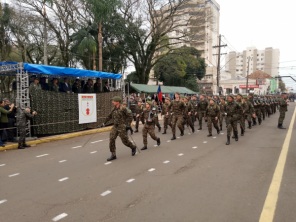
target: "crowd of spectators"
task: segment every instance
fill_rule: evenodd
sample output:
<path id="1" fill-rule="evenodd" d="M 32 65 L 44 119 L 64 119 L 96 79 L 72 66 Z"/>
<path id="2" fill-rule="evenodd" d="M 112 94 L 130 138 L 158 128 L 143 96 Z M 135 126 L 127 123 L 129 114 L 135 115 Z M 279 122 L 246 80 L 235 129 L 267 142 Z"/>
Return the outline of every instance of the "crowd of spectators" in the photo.
<path id="1" fill-rule="evenodd" d="M 102 83 L 102 79 L 98 78 L 96 79 L 95 84 L 93 80 L 94 79 L 88 79 L 87 81 L 78 79 L 75 79 L 72 85 L 69 78 L 63 78 L 62 82 L 59 78 L 54 78 L 49 81 L 48 82 L 46 77 L 33 77 L 30 81 L 29 91 L 31 92 L 35 90 L 44 90 L 56 92 L 67 93 L 94 93 L 111 92 L 110 87 L 108 81 L 105 81 L 104 86 Z"/>

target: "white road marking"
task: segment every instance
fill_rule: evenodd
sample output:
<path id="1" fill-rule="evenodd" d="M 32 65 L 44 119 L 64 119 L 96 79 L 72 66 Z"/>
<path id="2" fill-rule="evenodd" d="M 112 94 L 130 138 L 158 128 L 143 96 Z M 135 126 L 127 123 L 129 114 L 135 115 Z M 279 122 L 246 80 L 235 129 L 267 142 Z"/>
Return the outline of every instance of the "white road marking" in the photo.
<path id="1" fill-rule="evenodd" d="M 101 196 L 103 196 L 103 197 L 110 194 L 111 193 L 113 192 L 109 190 L 106 191 L 102 193 L 101 192 Z"/>
<path id="2" fill-rule="evenodd" d="M 213 137 L 213 139 L 216 139 L 218 137 Z"/>
<path id="3" fill-rule="evenodd" d="M 183 156 L 185 154 L 181 153 L 179 154 L 177 155 L 179 156 Z"/>
<path id="4" fill-rule="evenodd" d="M 60 220 L 66 217 L 67 216 L 69 215 L 65 213 L 63 213 L 53 218 L 52 221 L 56 221 L 55 222 Z"/>
<path id="5" fill-rule="evenodd" d="M 9 175 L 9 177 L 12 177 L 20 175 L 20 173 L 16 173 L 16 174 Z"/>
<path id="6" fill-rule="evenodd" d="M 154 147 L 157 147 L 159 145 L 154 145 Z"/>
<path id="7" fill-rule="evenodd" d="M 59 163 L 62 163 L 68 161 L 66 160 L 63 160 L 59 161 Z"/>
<path id="8" fill-rule="evenodd" d="M 72 147 L 72 149 L 75 149 L 83 147 L 81 146 L 74 146 L 76 147 Z"/>
<path id="9" fill-rule="evenodd" d="M 5 164 L 1 164 L 0 167 L 7 165 Z"/>
<path id="10" fill-rule="evenodd" d="M 199 147 L 195 146 L 193 147 L 191 148 L 193 149 L 197 149 Z"/>
<path id="11" fill-rule="evenodd" d="M 0 204 L 2 204 L 8 201 L 5 199 L 1 200 L 0 199 Z"/>
<path id="12" fill-rule="evenodd" d="M 94 151 L 90 152 L 90 154 L 93 154 L 97 152 L 98 151 Z"/>
<path id="13" fill-rule="evenodd" d="M 130 179 L 125 182 L 130 183 L 136 180 L 132 178 Z"/>
<path id="14" fill-rule="evenodd" d="M 205 144 L 208 142 L 206 141 L 202 142 Z"/>
<path id="15" fill-rule="evenodd" d="M 69 177 L 66 177 L 58 180 L 60 181 L 58 182 L 62 182 L 69 179 Z"/>
<path id="16" fill-rule="evenodd" d="M 167 140 L 168 143 L 172 141 L 171 140 Z"/>
<path id="17" fill-rule="evenodd" d="M 108 165 L 112 163 L 113 162 L 106 162 L 105 165 Z"/>
<path id="18" fill-rule="evenodd" d="M 224 135 L 224 133 L 222 132 L 219 134 Z"/>
<path id="19" fill-rule="evenodd" d="M 167 160 L 162 163 L 166 164 L 170 162 L 171 161 Z"/>
<path id="20" fill-rule="evenodd" d="M 177 139 L 180 139 L 180 137 L 177 137 Z"/>
<path id="21" fill-rule="evenodd" d="M 148 170 L 148 172 L 152 172 L 155 171 L 155 168 L 152 168 Z"/>
<path id="22" fill-rule="evenodd" d="M 38 158 L 50 155 L 48 154 L 41 154 L 43 155 L 35 156 Z"/>
<path id="23" fill-rule="evenodd" d="M 92 144 L 102 142 L 104 140 L 97 140 L 99 141 L 95 141 L 91 142 Z"/>

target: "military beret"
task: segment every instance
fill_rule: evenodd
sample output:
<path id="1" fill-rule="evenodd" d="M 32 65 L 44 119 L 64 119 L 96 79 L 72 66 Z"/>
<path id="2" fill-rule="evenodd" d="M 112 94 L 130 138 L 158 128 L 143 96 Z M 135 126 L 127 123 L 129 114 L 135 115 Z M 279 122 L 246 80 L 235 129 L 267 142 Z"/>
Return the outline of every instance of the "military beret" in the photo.
<path id="1" fill-rule="evenodd" d="M 228 95 L 228 97 L 232 97 L 230 98 L 234 99 L 234 95 Z"/>
<path id="2" fill-rule="evenodd" d="M 236 95 L 239 96 L 243 98 L 243 95 L 239 93 L 239 94 Z"/>
<path id="3" fill-rule="evenodd" d="M 152 106 L 152 102 L 150 101 L 146 101 L 146 104 L 150 104 L 148 105 Z"/>
<path id="4" fill-rule="evenodd" d="M 112 101 L 117 102 L 121 102 L 122 101 L 121 97 L 117 96 L 114 96 L 112 99 Z"/>
<path id="5" fill-rule="evenodd" d="M 171 100 L 170 97 L 165 97 L 165 99 L 170 101 Z"/>

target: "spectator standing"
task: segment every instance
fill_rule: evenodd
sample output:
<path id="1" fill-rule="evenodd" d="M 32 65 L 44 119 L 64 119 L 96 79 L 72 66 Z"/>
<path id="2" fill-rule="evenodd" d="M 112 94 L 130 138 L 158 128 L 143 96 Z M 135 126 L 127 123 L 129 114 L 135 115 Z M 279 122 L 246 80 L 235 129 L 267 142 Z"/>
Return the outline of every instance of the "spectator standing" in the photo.
<path id="1" fill-rule="evenodd" d="M 33 82 L 30 84 L 29 89 L 30 94 L 31 93 L 37 90 L 41 90 L 42 89 L 40 83 L 39 82 L 39 78 L 37 77 L 35 77 Z"/>
<path id="2" fill-rule="evenodd" d="M 56 79 L 55 77 L 52 81 L 51 91 L 58 92 L 59 92 L 59 85 L 57 77 Z"/>
<path id="3" fill-rule="evenodd" d="M 72 86 L 72 92 L 75 93 L 81 93 L 81 83 L 79 79 L 76 79 L 73 85 Z"/>
<path id="4" fill-rule="evenodd" d="M 64 78 L 64 82 L 60 85 L 60 92 L 69 93 L 73 92 L 72 91 L 71 87 L 70 86 L 68 78 Z"/>
<path id="5" fill-rule="evenodd" d="M 16 123 L 16 107 L 14 107 L 12 111 L 12 112 L 7 114 L 8 119 L 8 123 L 7 128 L 10 128 L 6 130 L 7 134 L 7 141 L 12 142 L 14 141 L 14 137 L 16 136 L 15 121 Z M 4 108 L 9 111 L 10 110 L 10 106 L 11 104 L 10 100 L 6 98 L 4 101 L 5 104 Z"/>
<path id="6" fill-rule="evenodd" d="M 93 84 L 93 80 L 92 79 L 88 79 L 87 83 L 84 85 L 83 89 L 83 93 L 93 93 L 94 91 Z"/>
<path id="7" fill-rule="evenodd" d="M 110 87 L 108 86 L 108 82 L 106 81 L 104 86 L 103 89 L 104 92 L 110 92 Z"/>
<path id="8" fill-rule="evenodd" d="M 101 85 L 102 83 L 100 78 L 97 78 L 95 83 L 94 86 L 94 93 L 101 93 L 102 89 L 101 91 Z"/>
<path id="9" fill-rule="evenodd" d="M 7 128 L 8 124 L 8 118 L 7 114 L 11 113 L 12 112 L 14 108 L 14 104 L 12 104 L 9 106 L 10 108 L 11 109 L 7 110 L 3 107 L 5 107 L 5 103 L 4 103 L 3 99 L 0 99 L 0 116 L 0 145 L 3 146 L 3 140 L 5 136 L 6 133 L 5 128 Z"/>

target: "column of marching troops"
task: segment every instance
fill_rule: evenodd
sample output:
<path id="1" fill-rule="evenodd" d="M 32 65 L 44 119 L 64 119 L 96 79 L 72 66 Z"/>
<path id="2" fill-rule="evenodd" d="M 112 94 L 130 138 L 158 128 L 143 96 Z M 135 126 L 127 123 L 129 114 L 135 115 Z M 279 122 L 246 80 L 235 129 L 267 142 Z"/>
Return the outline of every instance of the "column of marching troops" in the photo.
<path id="1" fill-rule="evenodd" d="M 232 132 L 236 142 L 239 138 L 239 127 L 241 136 L 245 136 L 246 126 L 250 129 L 254 126 L 259 125 L 279 109 L 280 115 L 278 121 L 278 129 L 286 129 L 282 126 L 288 104 L 287 100 L 287 96 L 284 92 L 280 97 L 271 95 L 259 96 L 250 93 L 247 97 L 240 94 L 234 95 L 209 97 L 204 95 L 196 96 L 197 95 L 182 97 L 179 93 L 175 93 L 174 100 L 166 96 L 161 113 L 163 117 L 163 134 L 167 134 L 168 127 L 170 127 L 172 132 L 172 140 L 176 140 L 176 128 L 178 128 L 182 137 L 186 128 L 193 134 L 195 130 L 194 124 L 197 120 L 199 126 L 198 130 L 203 130 L 203 122 L 207 125 L 208 131 L 208 137 L 213 137 L 213 126 L 219 135 L 225 124 L 227 131 L 227 138 L 226 145 L 230 144 Z M 131 124 L 133 120 L 133 113 L 127 108 L 125 103 L 121 104 L 121 97 L 114 97 L 112 101 L 114 108 L 106 119 L 105 123 L 112 119 L 114 124 L 110 133 L 110 145 L 111 157 L 106 160 L 110 161 L 116 159 L 116 152 L 115 141 L 118 135 L 124 144 L 132 149 L 132 156 L 136 154 L 136 145 L 129 140 L 127 131 L 130 130 L 131 134 L 139 131 L 139 122 L 141 121 L 143 125 L 142 133 L 144 146 L 140 150 L 146 150 L 148 144 L 147 137 L 148 133 L 152 139 L 156 141 L 158 146 L 160 145 L 160 138 L 155 135 L 155 125 L 161 133 L 161 128 L 158 118 L 158 108 L 155 101 L 147 101 L 143 104 L 141 100 L 137 103 L 134 116 L 135 122 L 135 131 L 132 130 Z"/>

